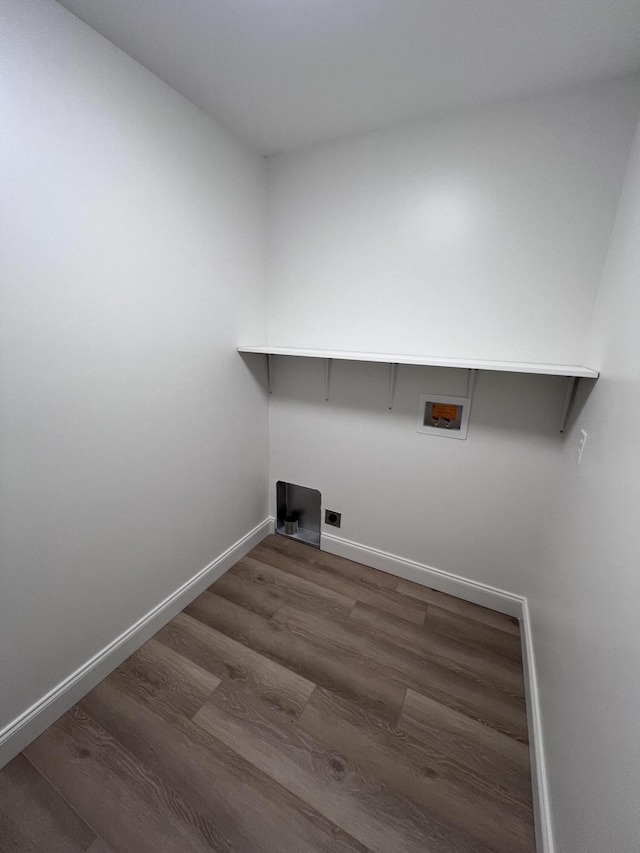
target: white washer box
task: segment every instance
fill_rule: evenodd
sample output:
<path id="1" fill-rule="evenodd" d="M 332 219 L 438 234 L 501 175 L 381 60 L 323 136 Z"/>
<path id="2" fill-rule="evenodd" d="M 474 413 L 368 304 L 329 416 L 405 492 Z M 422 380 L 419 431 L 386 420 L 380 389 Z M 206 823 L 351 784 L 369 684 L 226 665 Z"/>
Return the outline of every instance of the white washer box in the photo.
<path id="1" fill-rule="evenodd" d="M 428 394 L 422 394 L 420 398 L 418 417 L 417 432 L 456 439 L 466 439 L 468 426 L 471 403 L 471 397 L 458 397 Z"/>

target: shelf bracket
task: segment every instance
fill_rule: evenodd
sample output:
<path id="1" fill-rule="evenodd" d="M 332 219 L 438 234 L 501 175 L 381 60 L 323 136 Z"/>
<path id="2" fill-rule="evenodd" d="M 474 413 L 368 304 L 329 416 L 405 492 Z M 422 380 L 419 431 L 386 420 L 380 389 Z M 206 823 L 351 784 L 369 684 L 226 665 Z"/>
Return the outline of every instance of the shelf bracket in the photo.
<path id="1" fill-rule="evenodd" d="M 398 370 L 398 363 L 389 363 L 389 385 L 388 408 L 390 411 L 393 407 L 393 405 L 395 396 Z"/>
<path id="2" fill-rule="evenodd" d="M 472 401 L 475 390 L 477 379 L 478 369 L 469 369 L 468 371 L 467 386 L 466 397 Z"/>
<path id="3" fill-rule="evenodd" d="M 560 433 L 563 433 L 566 426 L 569 413 L 575 397 L 579 380 L 579 377 L 569 376 L 563 405 L 560 426 Z"/>
<path id="4" fill-rule="evenodd" d="M 330 389 L 331 378 L 332 364 L 332 359 L 328 357 L 325 361 L 325 401 L 329 401 Z"/>
<path id="5" fill-rule="evenodd" d="M 271 394 L 272 392 L 272 386 L 273 364 L 273 357 L 271 354 L 267 354 L 267 383 L 268 393 Z"/>

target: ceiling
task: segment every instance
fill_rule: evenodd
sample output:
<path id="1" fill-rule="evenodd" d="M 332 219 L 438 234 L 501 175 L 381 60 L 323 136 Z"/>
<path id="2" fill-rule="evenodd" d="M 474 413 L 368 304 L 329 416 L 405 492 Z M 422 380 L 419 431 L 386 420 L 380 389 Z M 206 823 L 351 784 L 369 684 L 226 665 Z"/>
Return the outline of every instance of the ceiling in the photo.
<path id="1" fill-rule="evenodd" d="M 622 74 L 640 67 L 640 0 L 60 0 L 63 5 L 245 141 L 266 155 L 455 108 Z"/>

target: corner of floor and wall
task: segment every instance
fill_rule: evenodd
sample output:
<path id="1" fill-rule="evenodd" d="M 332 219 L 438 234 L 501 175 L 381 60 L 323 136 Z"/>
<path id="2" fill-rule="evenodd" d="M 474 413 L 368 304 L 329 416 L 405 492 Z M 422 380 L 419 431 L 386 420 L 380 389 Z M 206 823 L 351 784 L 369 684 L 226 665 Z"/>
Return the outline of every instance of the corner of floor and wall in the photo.
<path id="1" fill-rule="evenodd" d="M 276 479 L 318 488 L 324 507 L 343 513 L 341 530 L 323 527 L 323 548 L 522 618 L 540 853 L 630 853 L 638 848 L 640 686 L 634 677 L 640 648 L 637 514 L 640 442 L 633 418 L 640 402 L 638 325 L 640 318 L 640 141 L 636 132 L 640 95 L 638 75 L 457 113 L 264 159 L 52 0 L 5 0 L 0 57 L 4 107 L 7 211 L 4 230 L 1 443 L 0 764 L 4 763 L 273 529 Z M 395 352 L 436 352 L 453 357 L 592 364 L 602 372 L 597 382 L 582 381 L 564 434 L 558 430 L 566 383 L 562 377 L 480 372 L 466 442 L 416 432 L 419 394 L 463 394 L 466 371 L 401 365 L 390 410 L 386 364 L 335 361 L 329 399 L 325 399 L 323 365 L 317 359 L 275 358 L 269 397 L 264 356 L 238 356 L 237 345 L 268 340 L 280 345 Z M 574 456 L 581 429 L 589 435 L 580 467 Z"/>

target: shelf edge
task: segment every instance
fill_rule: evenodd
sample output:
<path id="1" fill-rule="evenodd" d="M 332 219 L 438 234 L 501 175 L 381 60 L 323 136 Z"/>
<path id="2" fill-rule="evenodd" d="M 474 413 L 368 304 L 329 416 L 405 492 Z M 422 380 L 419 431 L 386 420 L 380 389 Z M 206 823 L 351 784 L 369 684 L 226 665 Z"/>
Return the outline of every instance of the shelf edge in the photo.
<path id="1" fill-rule="evenodd" d="M 244 345 L 237 348 L 238 352 L 271 355 L 384 363 L 391 363 L 422 366 L 443 367 L 545 375 L 551 375 L 595 379 L 599 378 L 599 371 L 580 365 L 565 365 L 561 364 L 463 359 L 405 354 L 311 349 L 265 345 Z"/>

